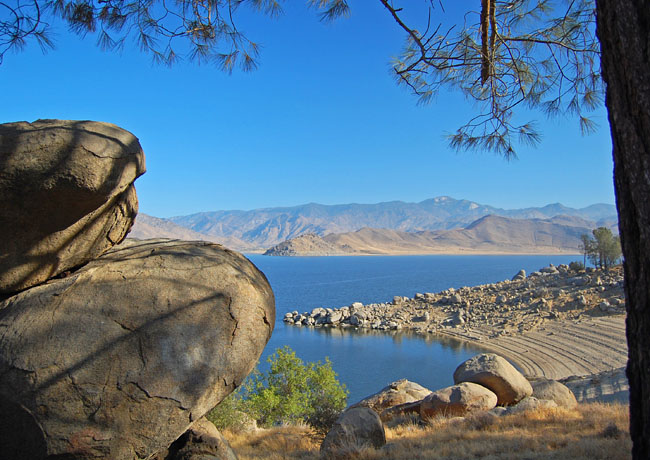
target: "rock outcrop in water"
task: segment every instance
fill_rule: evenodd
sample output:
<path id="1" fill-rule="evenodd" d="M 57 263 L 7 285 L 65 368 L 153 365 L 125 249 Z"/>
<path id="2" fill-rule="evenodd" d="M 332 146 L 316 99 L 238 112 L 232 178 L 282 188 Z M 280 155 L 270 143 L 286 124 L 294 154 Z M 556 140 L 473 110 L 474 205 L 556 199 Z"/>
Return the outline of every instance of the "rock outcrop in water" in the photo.
<path id="1" fill-rule="evenodd" d="M 263 255 L 280 256 L 326 256 L 331 255 L 354 254 L 358 252 L 348 245 L 340 245 L 332 243 L 313 233 L 308 233 L 283 242 L 267 250 Z"/>
<path id="2" fill-rule="evenodd" d="M 585 313 L 603 315 L 624 313 L 623 277 L 620 268 L 607 271 L 572 272 L 565 264 L 557 267 L 551 265 L 526 277 L 510 281 L 457 289 L 452 288 L 436 293 L 416 293 L 413 298 L 395 296 L 391 302 L 364 305 L 358 302 L 338 308 L 316 308 L 309 312 L 300 313 L 296 311 L 285 314 L 283 322 L 297 326 L 330 327 L 352 327 L 386 331 L 397 330 L 409 330 L 422 333 L 432 333 L 471 327 L 484 327 L 492 331 L 488 334 L 493 337 L 535 329 L 548 320 L 577 317 Z"/>

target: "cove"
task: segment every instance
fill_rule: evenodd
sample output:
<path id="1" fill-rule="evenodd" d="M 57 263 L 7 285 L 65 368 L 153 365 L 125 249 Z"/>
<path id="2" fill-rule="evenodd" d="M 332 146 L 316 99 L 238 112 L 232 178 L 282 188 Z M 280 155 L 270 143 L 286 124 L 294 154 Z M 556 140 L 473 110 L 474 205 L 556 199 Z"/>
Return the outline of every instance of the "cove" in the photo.
<path id="1" fill-rule="evenodd" d="M 263 271 L 271 283 L 276 299 L 276 319 L 275 330 L 260 360 L 260 369 L 266 370 L 266 358 L 278 348 L 288 344 L 303 361 L 324 361 L 326 355 L 332 361 L 334 369 L 350 392 L 348 403 L 353 403 L 379 390 L 391 382 L 404 377 L 433 390 L 453 384 L 452 372 L 462 361 L 482 351 L 479 347 L 435 335 L 423 336 L 400 332 L 378 332 L 347 329 L 314 328 L 289 326 L 281 321 L 285 313 L 291 311 L 309 311 L 317 307 L 338 307 L 358 301 L 365 304 L 390 301 L 396 295 L 412 297 L 416 292 L 437 292 L 452 287 L 457 288 L 495 282 L 509 279 L 521 269 L 529 273 L 552 263 L 557 265 L 579 259 L 579 255 L 489 256 L 460 256 L 438 255 L 416 256 L 273 257 L 251 254 L 246 256 Z"/>

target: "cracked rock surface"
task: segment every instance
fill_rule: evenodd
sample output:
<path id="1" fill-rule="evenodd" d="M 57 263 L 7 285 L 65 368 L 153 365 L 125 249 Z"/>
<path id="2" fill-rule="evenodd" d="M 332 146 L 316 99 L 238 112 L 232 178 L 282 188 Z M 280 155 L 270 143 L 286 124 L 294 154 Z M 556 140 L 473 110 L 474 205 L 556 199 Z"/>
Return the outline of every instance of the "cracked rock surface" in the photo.
<path id="1" fill-rule="evenodd" d="M 273 293 L 264 275 L 243 256 L 212 243 L 169 240 L 127 240 L 70 275 L 24 291 L 0 303 L 0 406 L 4 421 L 0 422 L 0 443 L 7 458 L 41 459 L 53 454 L 69 459 L 146 459 L 168 446 L 236 387 L 253 368 L 272 332 L 275 314 Z"/>
<path id="2" fill-rule="evenodd" d="M 137 211 L 137 198 L 132 182 L 146 171 L 144 156 L 138 140 L 133 134 L 112 124 L 92 121 L 38 120 L 32 123 L 22 122 L 0 124 L 0 275 L 0 293 L 12 293 L 37 285 L 52 277 L 92 260 L 123 240 L 131 227 Z"/>

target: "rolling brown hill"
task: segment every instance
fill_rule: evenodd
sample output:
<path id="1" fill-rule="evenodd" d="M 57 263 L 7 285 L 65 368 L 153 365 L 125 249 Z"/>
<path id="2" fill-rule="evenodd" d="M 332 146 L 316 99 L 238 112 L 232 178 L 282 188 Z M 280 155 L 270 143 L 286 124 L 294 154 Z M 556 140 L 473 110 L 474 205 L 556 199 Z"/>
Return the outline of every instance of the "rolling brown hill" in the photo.
<path id="1" fill-rule="evenodd" d="M 580 235 L 591 232 L 593 225 L 579 218 L 561 216 L 550 219 L 514 219 L 492 215 L 488 215 L 473 222 L 464 228 L 448 230 L 409 232 L 386 229 L 364 228 L 354 232 L 331 234 L 322 237 L 312 234 L 291 239 L 269 249 L 265 254 L 272 255 L 298 255 L 424 254 L 448 253 L 461 254 L 491 254 L 580 253 Z"/>

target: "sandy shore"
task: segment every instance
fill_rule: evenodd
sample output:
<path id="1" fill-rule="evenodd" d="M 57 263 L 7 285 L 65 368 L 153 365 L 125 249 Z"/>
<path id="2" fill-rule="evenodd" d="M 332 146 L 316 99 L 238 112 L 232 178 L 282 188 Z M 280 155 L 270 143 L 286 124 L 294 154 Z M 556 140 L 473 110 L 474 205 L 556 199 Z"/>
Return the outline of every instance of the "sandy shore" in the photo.
<path id="1" fill-rule="evenodd" d="M 441 331 L 440 334 L 474 343 L 510 359 L 528 378 L 546 378 L 556 380 L 564 379 L 573 376 L 589 375 L 624 367 L 627 361 L 627 345 L 625 335 L 625 315 L 613 315 L 604 317 L 592 317 L 586 316 L 576 320 L 564 320 L 546 321 L 542 326 L 530 331 L 497 337 L 489 337 L 488 333 L 478 328 L 471 328 L 467 330 L 457 330 Z"/>
<path id="2" fill-rule="evenodd" d="M 503 249 L 488 250 L 482 249 L 460 248 L 422 249 L 406 250 L 387 250 L 379 248 L 372 251 L 346 252 L 324 253 L 326 252 L 306 252 L 298 254 L 265 254 L 269 249 L 240 249 L 234 248 L 245 253 L 254 254 L 261 254 L 273 256 L 288 257 L 329 257 L 334 256 L 338 257 L 343 256 L 415 256 L 438 255 L 452 255 L 456 256 L 463 255 L 507 256 L 516 255 L 522 256 L 527 255 L 573 255 L 577 258 L 582 256 L 576 253 L 575 249 L 559 250 L 551 250 L 548 248 L 542 248 L 537 251 L 529 249 L 520 251 L 516 251 Z"/>
<path id="3" fill-rule="evenodd" d="M 561 381 L 571 388 L 579 401 L 627 402 L 629 386 L 624 371 L 627 360 L 627 345 L 625 333 L 625 315 L 614 315 L 606 317 L 585 317 L 578 320 L 546 321 L 544 325 L 533 331 L 491 338 L 481 330 L 459 331 L 444 331 L 439 334 L 473 343 L 503 356 L 517 366 L 529 379 L 544 378 Z"/>

